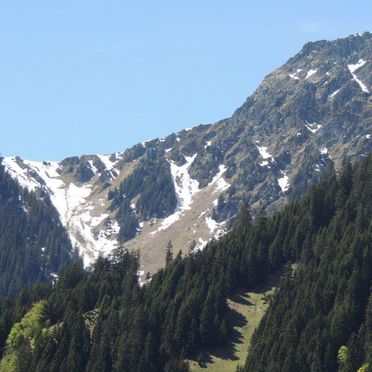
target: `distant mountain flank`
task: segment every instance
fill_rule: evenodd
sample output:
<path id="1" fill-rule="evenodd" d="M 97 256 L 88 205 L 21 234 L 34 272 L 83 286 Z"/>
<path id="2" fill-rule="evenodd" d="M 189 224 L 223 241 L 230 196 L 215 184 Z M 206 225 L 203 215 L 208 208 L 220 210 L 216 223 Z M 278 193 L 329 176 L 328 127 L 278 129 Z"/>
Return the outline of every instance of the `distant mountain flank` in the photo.
<path id="1" fill-rule="evenodd" d="M 312 183 L 318 180 L 332 167 L 339 168 L 345 156 L 355 162 L 372 151 L 372 34 L 367 32 L 332 41 L 319 41 L 306 44 L 300 52 L 266 77 L 258 88 L 232 116 L 214 124 L 200 125 L 166 137 L 141 143 L 125 151 L 107 155 L 92 155 L 68 158 L 60 162 L 34 162 L 15 157 L 4 158 L 2 162 L 6 170 L 21 186 L 38 194 L 47 192 L 74 247 L 78 249 L 86 266 L 101 254 L 107 254 L 122 245 L 141 253 L 141 273 L 153 272 L 164 264 L 165 250 L 168 241 L 172 241 L 175 252 L 202 249 L 210 239 L 218 238 L 234 225 L 237 212 L 242 204 L 249 204 L 254 213 L 263 208 L 270 212 L 303 195 Z"/>
<path id="2" fill-rule="evenodd" d="M 73 259 L 78 257 L 74 253 L 71 243 L 66 231 L 60 221 L 58 214 L 49 198 L 49 194 L 41 190 L 36 194 L 20 187 L 18 183 L 5 170 L 0 157 L 0 299 L 6 296 L 12 295 L 37 282 L 55 282 L 61 268 L 72 263 Z"/>

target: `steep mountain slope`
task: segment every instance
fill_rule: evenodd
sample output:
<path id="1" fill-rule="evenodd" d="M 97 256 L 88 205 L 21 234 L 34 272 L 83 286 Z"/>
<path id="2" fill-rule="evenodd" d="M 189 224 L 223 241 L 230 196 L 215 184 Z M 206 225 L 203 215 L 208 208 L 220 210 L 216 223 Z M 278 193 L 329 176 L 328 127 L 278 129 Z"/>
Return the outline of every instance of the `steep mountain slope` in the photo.
<path id="1" fill-rule="evenodd" d="M 315 239 L 305 242 L 299 263 L 294 270 L 289 270 L 283 279 L 263 320 L 254 336 L 253 343 L 244 371 L 280 371 L 287 372 L 308 371 L 347 372 L 372 370 L 372 202 L 372 156 L 353 170 L 347 166 L 337 185 L 331 183 L 329 189 L 319 187 L 313 195 L 313 204 L 315 208 L 321 207 L 315 219 L 319 220 L 333 214 L 328 225 L 319 231 Z"/>
<path id="2" fill-rule="evenodd" d="M 10 173 L 23 185 L 30 188 L 41 187 L 48 191 L 74 246 L 80 250 L 87 265 L 101 252 L 110 252 L 121 244 L 141 252 L 141 272 L 153 272 L 164 263 L 165 246 L 170 239 L 175 249 L 201 249 L 210 238 L 220 236 L 234 224 L 234 218 L 242 202 L 250 204 L 254 213 L 262 207 L 274 211 L 291 199 L 297 198 L 331 166 L 338 168 L 346 155 L 353 161 L 363 158 L 372 148 L 372 100 L 370 92 L 372 88 L 372 33 L 364 33 L 333 41 L 322 41 L 306 44 L 298 54 L 265 78 L 260 86 L 232 116 L 213 125 L 201 125 L 161 139 L 157 139 L 139 144 L 126 151 L 106 156 L 95 155 L 70 158 L 58 163 L 32 162 L 16 158 L 5 158 L 5 164 Z"/>
<path id="3" fill-rule="evenodd" d="M 319 184 L 313 186 L 303 199 L 291 203 L 268 219 L 262 212 L 252 225 L 248 212 L 239 214 L 238 226 L 216 242 L 208 244 L 204 250 L 183 258 L 178 255 L 154 275 L 151 282 L 141 287 L 137 277 L 137 257 L 124 249 L 117 250 L 112 258 L 99 258 L 91 269 L 84 271 L 78 264 L 63 270 L 57 284 L 48 288 L 39 287 L 24 293 L 16 300 L 0 302 L 0 371 L 106 371 L 181 372 L 188 370 L 183 360 L 192 358 L 208 364 L 200 352 L 228 342 L 234 335 L 226 298 L 243 288 L 248 291 L 256 290 L 271 274 L 280 273 L 287 266 L 280 288 L 270 305 L 271 309 L 254 340 L 254 346 L 250 353 L 253 363 L 247 366 L 247 371 L 336 371 L 338 350 L 343 346 L 342 352 L 353 368 L 342 365 L 341 371 L 353 371 L 372 360 L 371 305 L 370 301 L 372 278 L 371 230 L 372 201 L 370 197 L 372 184 L 372 154 L 353 168 L 348 162 L 339 178 L 333 172 Z M 298 269 L 294 275 L 291 268 Z"/>
<path id="4" fill-rule="evenodd" d="M 60 268 L 72 262 L 72 247 L 65 230 L 59 221 L 58 214 L 46 194 L 41 192 L 37 194 L 20 188 L 18 184 L 5 171 L 0 159 L 0 298 L 18 292 L 25 287 L 36 282 L 44 282 L 54 280 Z"/>

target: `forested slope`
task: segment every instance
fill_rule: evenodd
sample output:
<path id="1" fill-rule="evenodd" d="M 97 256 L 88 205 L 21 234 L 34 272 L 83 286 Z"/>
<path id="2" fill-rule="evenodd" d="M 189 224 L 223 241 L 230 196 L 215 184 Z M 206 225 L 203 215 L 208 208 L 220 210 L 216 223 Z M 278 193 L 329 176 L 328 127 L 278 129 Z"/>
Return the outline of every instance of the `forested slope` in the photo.
<path id="1" fill-rule="evenodd" d="M 294 271 L 288 270 L 282 281 L 271 305 L 254 337 L 252 349 L 248 358 L 244 371 L 328 371 L 356 371 L 367 362 L 372 370 L 372 298 L 371 293 L 372 273 L 372 162 L 370 157 L 353 170 L 348 165 L 338 181 L 333 181 L 328 187 L 320 186 L 314 188 L 312 192 L 313 202 L 311 206 L 319 210 L 314 216 L 314 222 L 323 223 L 323 219 L 331 217 L 330 222 L 319 230 L 318 234 L 306 239 L 302 250 L 300 262 Z"/>
<path id="2" fill-rule="evenodd" d="M 253 223 L 246 207 L 238 215 L 238 226 L 219 241 L 210 243 L 204 251 L 174 258 L 142 288 L 137 281 L 138 257 L 120 248 L 112 258 L 101 258 L 86 272 L 78 264 L 64 270 L 55 287 L 39 287 L 24 293 L 18 299 L 5 301 L 1 305 L 0 319 L 2 359 L 0 369 L 8 371 L 187 371 L 184 359 L 197 356 L 202 349 L 227 342 L 231 328 L 227 314 L 227 297 L 239 288 L 253 289 L 267 278 L 268 274 L 300 261 L 295 275 L 288 269 L 268 314 L 256 335 L 250 357 L 245 368 L 249 371 L 280 370 L 282 365 L 293 366 L 286 370 L 310 370 L 309 364 L 296 348 L 302 345 L 313 364 L 313 355 L 319 354 L 312 370 L 332 371 L 336 367 L 338 348 L 353 339 L 352 334 L 358 332 L 364 320 L 371 283 L 370 223 L 371 210 L 372 157 L 370 156 L 354 168 L 345 163 L 344 172 L 338 178 L 331 172 L 319 185 L 315 185 L 303 199 L 292 203 L 269 219 L 262 211 Z M 361 329 L 358 343 L 348 345 L 349 350 L 358 354 L 358 367 L 370 358 L 364 348 L 371 344 L 367 330 L 372 327 Z M 296 301 L 297 278 L 303 278 L 304 287 L 314 288 L 314 293 L 310 292 L 305 305 L 299 294 L 308 292 L 299 287 Z M 307 328 L 307 323 L 311 324 L 302 340 L 296 338 L 299 328 Z M 300 312 L 298 316 L 287 317 L 286 311 Z M 284 343 L 290 346 L 281 349 Z M 272 338 L 270 327 L 274 327 Z"/>
<path id="3" fill-rule="evenodd" d="M 49 196 L 40 191 L 40 195 L 20 187 L 16 181 L 5 171 L 0 159 L 0 298 L 19 291 L 25 287 L 39 281 L 43 282 L 52 279 L 52 274 L 57 274 L 60 267 L 66 265 L 71 259 L 72 247 L 69 239 L 64 229 L 60 224 L 57 212 L 49 200 Z"/>

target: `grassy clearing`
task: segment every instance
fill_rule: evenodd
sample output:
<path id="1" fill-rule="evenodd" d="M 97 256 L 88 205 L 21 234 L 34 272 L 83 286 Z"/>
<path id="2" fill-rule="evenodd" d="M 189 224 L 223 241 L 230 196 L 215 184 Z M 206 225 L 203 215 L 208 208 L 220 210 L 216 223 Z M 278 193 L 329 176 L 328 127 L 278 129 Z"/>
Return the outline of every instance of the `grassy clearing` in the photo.
<path id="1" fill-rule="evenodd" d="M 190 365 L 190 370 L 194 372 L 199 371 L 209 371 L 216 372 L 227 371 L 235 372 L 237 365 L 243 365 L 248 354 L 248 349 L 252 335 L 262 318 L 268 306 L 267 298 L 273 291 L 273 287 L 257 292 L 240 292 L 228 301 L 230 309 L 230 315 L 234 325 L 234 332 L 228 345 L 210 350 L 205 353 L 205 362 L 203 366 L 199 366 L 197 362 L 193 361 L 189 361 Z"/>

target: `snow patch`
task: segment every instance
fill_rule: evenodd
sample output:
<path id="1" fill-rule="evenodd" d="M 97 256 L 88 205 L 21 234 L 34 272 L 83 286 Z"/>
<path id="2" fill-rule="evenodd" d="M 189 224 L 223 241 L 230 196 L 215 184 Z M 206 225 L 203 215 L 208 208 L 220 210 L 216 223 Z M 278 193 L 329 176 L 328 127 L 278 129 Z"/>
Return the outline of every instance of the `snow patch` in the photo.
<path id="1" fill-rule="evenodd" d="M 99 225 L 108 217 L 109 217 L 109 214 L 103 213 L 105 214 L 99 215 L 101 216 L 92 217 L 91 220 L 91 226 L 94 227 L 98 226 Z"/>
<path id="2" fill-rule="evenodd" d="M 22 187 L 27 189 L 31 191 L 35 191 L 39 186 L 40 188 L 40 183 L 36 181 L 33 177 L 28 175 L 28 172 L 26 168 L 22 168 L 18 163 L 23 161 L 19 158 L 13 157 L 5 157 L 2 162 L 5 168 L 8 173 L 12 178 L 17 180 L 17 181 Z"/>
<path id="3" fill-rule="evenodd" d="M 289 188 L 289 178 L 286 174 L 286 172 L 282 171 L 281 172 L 283 176 L 283 177 L 278 179 L 278 183 L 282 191 L 282 192 L 286 192 Z"/>
<path id="4" fill-rule="evenodd" d="M 274 157 L 267 151 L 267 147 L 265 146 L 261 146 L 261 147 L 257 145 L 256 144 L 257 149 L 262 157 L 265 159 L 269 159 L 274 160 Z"/>
<path id="5" fill-rule="evenodd" d="M 365 65 L 366 63 L 366 61 L 362 59 L 360 59 L 357 64 L 352 64 L 348 65 L 349 70 L 352 74 L 353 73 L 358 69 Z"/>
<path id="6" fill-rule="evenodd" d="M 267 147 L 263 146 L 258 146 L 259 141 L 254 141 L 256 142 L 256 146 L 259 152 L 261 157 L 264 159 L 270 159 L 268 160 L 263 160 L 259 165 L 262 167 L 266 167 L 270 168 L 269 163 L 271 161 L 275 161 L 274 157 L 267 151 Z"/>
<path id="7" fill-rule="evenodd" d="M 313 70 L 314 69 L 310 69 L 307 73 L 307 74 L 305 78 L 305 80 L 306 80 L 312 76 L 317 73 L 317 69 Z"/>
<path id="8" fill-rule="evenodd" d="M 320 149 L 319 150 L 322 155 L 324 155 L 328 153 L 328 149 L 326 147 L 324 147 Z"/>
<path id="9" fill-rule="evenodd" d="M 169 161 L 178 203 L 177 204 L 176 211 L 171 215 L 165 218 L 157 229 L 149 234 L 151 237 L 159 232 L 167 229 L 176 222 L 177 222 L 185 211 L 190 210 L 195 195 L 200 191 L 198 181 L 190 177 L 188 170 L 196 157 L 195 153 L 192 157 L 185 157 L 186 162 L 183 166 L 178 166 L 171 160 Z M 213 179 L 207 186 L 208 187 L 213 188 L 213 193 L 222 192 L 229 188 L 230 184 L 224 180 L 223 175 L 226 171 L 226 166 L 222 164 L 219 166 L 219 170 Z"/>
<path id="10" fill-rule="evenodd" d="M 59 213 L 62 223 L 65 227 L 67 219 L 67 215 L 66 194 L 65 183 L 61 180 L 58 171 L 60 165 L 56 162 L 46 162 L 26 161 L 25 159 L 24 163 L 28 166 L 42 178 L 45 183 L 44 186 L 39 184 L 39 187 L 46 188 L 50 195 L 50 198 L 54 206 Z"/>
<path id="11" fill-rule="evenodd" d="M 319 164 L 315 164 L 314 166 L 314 170 L 317 172 L 321 172 L 320 165 Z"/>
<path id="12" fill-rule="evenodd" d="M 111 155 L 97 155 L 104 165 L 105 165 L 106 169 L 106 170 L 110 171 L 113 170 L 117 162 L 118 161 L 111 161 L 110 159 Z"/>
<path id="13" fill-rule="evenodd" d="M 310 123 L 306 121 L 304 122 L 306 122 L 305 126 L 308 130 L 314 134 L 315 133 L 322 127 L 322 125 L 315 123 Z"/>
<path id="14" fill-rule="evenodd" d="M 117 247 L 117 243 L 116 239 L 113 239 L 113 235 L 115 226 L 109 224 L 106 229 L 96 232 L 93 227 L 103 221 L 108 216 L 104 214 L 99 217 L 91 217 L 89 210 L 87 212 L 86 200 L 92 191 L 89 185 L 79 187 L 72 183 L 71 183 L 66 191 L 67 212 L 65 217 L 66 221 L 66 227 L 73 245 L 77 247 L 82 254 L 85 266 L 88 266 L 92 261 L 98 257 L 99 253 L 108 254 Z"/>
<path id="15" fill-rule="evenodd" d="M 295 80 L 299 80 L 299 77 L 296 75 L 302 71 L 302 69 L 296 69 L 298 70 L 294 73 L 290 74 L 289 75 L 290 78 Z"/>
<path id="16" fill-rule="evenodd" d="M 91 169 L 94 174 L 97 174 L 98 172 L 97 168 L 95 167 L 92 160 L 87 161 L 89 162 Z"/>
<path id="17" fill-rule="evenodd" d="M 369 135 L 368 133 L 366 136 L 366 139 L 370 139 L 371 137 L 370 133 Z"/>
<path id="18" fill-rule="evenodd" d="M 170 167 L 175 189 L 177 197 L 177 205 L 175 213 L 165 218 L 162 222 L 159 228 L 151 233 L 149 234 L 154 235 L 159 232 L 166 229 L 176 222 L 184 211 L 191 209 L 191 205 L 193 200 L 193 196 L 199 191 L 198 181 L 190 177 L 188 170 L 191 165 L 196 158 L 197 154 L 193 154 L 195 155 L 189 157 L 185 157 L 186 162 L 183 166 L 178 166 L 171 160 L 169 160 Z"/>
<path id="19" fill-rule="evenodd" d="M 353 77 L 354 80 L 358 83 L 364 93 L 369 93 L 369 91 L 365 84 L 356 76 L 355 71 L 357 70 L 366 64 L 366 61 L 362 59 L 360 59 L 357 64 L 352 64 L 348 65 L 348 68 Z"/>
<path id="20" fill-rule="evenodd" d="M 334 95 L 337 95 L 340 91 L 342 89 L 339 89 L 333 92 L 333 93 L 328 96 L 328 100 L 330 100 L 336 96 Z"/>
<path id="21" fill-rule="evenodd" d="M 193 248 L 192 253 L 197 253 L 195 252 L 202 251 L 204 249 L 208 242 L 208 240 L 205 240 L 200 237 L 198 240 L 198 241 L 195 247 Z"/>
<path id="22" fill-rule="evenodd" d="M 216 222 L 211 216 L 207 217 L 205 221 L 209 229 L 212 236 L 216 239 L 218 239 L 226 233 L 224 226 L 226 223 L 226 221 L 220 223 Z"/>
<path id="23" fill-rule="evenodd" d="M 195 155 L 189 157 L 185 157 L 186 162 L 183 166 L 178 166 L 172 161 L 170 161 L 171 172 L 174 182 L 176 192 L 178 199 L 178 207 L 180 211 L 189 210 L 191 207 L 192 201 L 194 194 L 199 191 L 198 180 L 192 179 L 188 172 L 189 168 L 196 158 L 197 154 L 193 154 Z"/>
<path id="24" fill-rule="evenodd" d="M 66 184 L 61 178 L 58 171 L 60 167 L 57 162 L 42 162 L 30 161 L 13 158 L 5 158 L 3 162 L 7 170 L 12 177 L 18 180 L 20 185 L 31 190 L 35 190 L 39 188 L 43 189 L 49 193 L 51 201 L 59 214 L 61 222 L 68 232 L 72 245 L 78 248 L 83 257 L 84 265 L 88 266 L 98 255 L 101 251 L 105 254 L 110 252 L 117 247 L 117 242 L 115 237 L 119 230 L 118 225 L 112 225 L 101 231 L 96 231 L 94 228 L 101 224 L 102 221 L 108 217 L 108 213 L 100 216 L 91 216 L 89 211 L 93 209 L 93 205 L 87 205 L 87 199 L 91 195 L 92 191 L 91 185 L 87 184 L 82 186 L 78 186 L 73 183 Z M 23 167 L 19 166 L 22 161 Z"/>
<path id="25" fill-rule="evenodd" d="M 231 186 L 223 177 L 223 175 L 226 171 L 227 170 L 225 164 L 224 166 L 223 164 L 219 166 L 219 171 L 208 186 L 212 186 L 215 185 L 215 191 L 214 189 L 213 193 L 219 192 L 222 192 L 226 190 Z"/>

